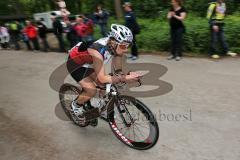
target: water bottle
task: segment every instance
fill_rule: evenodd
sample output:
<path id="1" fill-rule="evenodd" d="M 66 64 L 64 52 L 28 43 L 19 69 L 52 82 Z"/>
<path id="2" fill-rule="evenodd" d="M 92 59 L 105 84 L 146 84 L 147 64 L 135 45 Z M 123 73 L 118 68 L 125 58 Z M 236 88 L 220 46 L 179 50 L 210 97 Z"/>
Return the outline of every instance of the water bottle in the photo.
<path id="1" fill-rule="evenodd" d="M 99 96 L 99 91 L 97 91 L 97 93 L 95 97 L 91 98 L 90 102 L 93 107 L 98 108 L 99 108 L 99 112 L 102 106 L 103 107 L 105 102 L 104 102 L 103 98 Z"/>
<path id="2" fill-rule="evenodd" d="M 94 98 L 91 98 L 90 102 L 92 106 L 96 108 L 100 108 L 101 106 L 101 99 L 96 97 L 92 97 Z"/>

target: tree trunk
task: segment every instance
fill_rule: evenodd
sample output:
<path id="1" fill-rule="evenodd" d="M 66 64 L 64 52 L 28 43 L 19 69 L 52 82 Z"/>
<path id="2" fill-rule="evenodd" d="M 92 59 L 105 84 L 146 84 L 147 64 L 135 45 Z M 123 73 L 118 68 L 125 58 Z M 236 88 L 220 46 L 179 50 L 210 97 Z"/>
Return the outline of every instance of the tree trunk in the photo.
<path id="1" fill-rule="evenodd" d="M 11 0 L 10 3 L 10 4 L 13 8 L 15 10 L 15 14 L 18 15 L 23 15 L 22 7 L 18 1 Z"/>
<path id="2" fill-rule="evenodd" d="M 117 19 L 121 18 L 123 15 L 122 11 L 121 0 L 114 0 L 115 2 L 115 8 Z"/>

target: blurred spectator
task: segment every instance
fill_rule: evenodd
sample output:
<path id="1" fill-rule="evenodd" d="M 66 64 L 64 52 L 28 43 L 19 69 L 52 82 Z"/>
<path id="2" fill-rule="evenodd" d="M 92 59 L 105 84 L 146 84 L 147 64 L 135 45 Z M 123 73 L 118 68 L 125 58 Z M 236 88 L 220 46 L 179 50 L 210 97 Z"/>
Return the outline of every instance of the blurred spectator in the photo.
<path id="1" fill-rule="evenodd" d="M 85 25 L 83 20 L 82 16 L 78 16 L 76 19 L 76 23 L 74 27 L 75 33 L 76 31 L 77 43 L 82 41 L 82 37 L 86 35 L 87 26 Z"/>
<path id="2" fill-rule="evenodd" d="M 103 37 L 106 37 L 107 35 L 107 24 L 109 13 L 105 10 L 103 10 L 101 5 L 97 5 L 96 10 L 94 14 L 94 17 L 95 23 L 99 25 L 100 29 L 100 31 Z"/>
<path id="3" fill-rule="evenodd" d="M 37 25 L 39 36 L 43 45 L 43 49 L 46 53 L 50 47 L 49 46 L 47 39 L 47 28 L 46 27 L 42 22 L 38 21 L 37 24 Z"/>
<path id="4" fill-rule="evenodd" d="M 0 48 L 8 48 L 9 46 L 10 34 L 9 36 L 8 29 L 6 27 L 2 26 L 0 26 Z"/>
<path id="5" fill-rule="evenodd" d="M 70 15 L 70 12 L 67 10 L 65 1 L 63 0 L 56 0 L 56 4 L 57 4 L 60 11 L 61 11 L 61 15 L 63 16 L 63 20 L 66 21 L 68 20 L 68 15 Z"/>
<path id="6" fill-rule="evenodd" d="M 125 2 L 123 6 L 125 11 L 125 25 L 131 30 L 133 35 L 133 39 L 131 51 L 131 57 L 129 57 L 133 60 L 136 60 L 138 57 L 138 50 L 136 42 L 136 33 L 137 35 L 140 31 L 140 28 L 137 22 L 136 17 L 133 11 L 132 4 L 129 2 Z"/>
<path id="7" fill-rule="evenodd" d="M 23 28 L 22 35 L 22 39 L 24 43 L 25 43 L 28 49 L 28 50 L 32 50 L 32 48 L 30 44 L 29 39 L 27 35 L 24 31 L 24 30 Z"/>
<path id="8" fill-rule="evenodd" d="M 17 21 L 10 23 L 9 28 L 10 37 L 11 41 L 14 45 L 16 50 L 19 50 L 20 48 L 20 46 L 18 42 L 20 38 L 20 30 L 21 32 L 20 26 L 18 21 Z"/>
<path id="9" fill-rule="evenodd" d="M 68 40 L 70 44 L 70 48 L 74 47 L 77 43 L 77 34 L 74 28 L 75 25 L 73 21 L 68 21 L 70 20 L 66 21 L 67 26 L 65 30 L 67 39 Z"/>
<path id="10" fill-rule="evenodd" d="M 219 54 L 216 53 L 217 50 L 216 47 L 218 39 L 219 38 L 223 47 L 224 51 L 224 54 L 234 57 L 238 55 L 237 54 L 229 51 L 228 45 L 225 39 L 224 32 L 224 21 L 226 10 L 226 5 L 224 2 L 224 0 L 215 0 L 214 2 L 210 3 L 208 10 L 207 17 L 209 21 L 211 34 L 211 45 L 210 54 L 212 58 L 216 59 L 220 58 Z"/>
<path id="11" fill-rule="evenodd" d="M 23 23 L 19 23 L 20 33 L 20 38 L 26 45 L 28 49 L 28 50 L 32 50 L 32 47 L 31 47 L 29 39 L 27 35 L 24 30 L 25 29 Z"/>
<path id="12" fill-rule="evenodd" d="M 94 31 L 94 24 L 93 20 L 89 18 L 84 15 L 82 15 L 84 24 L 87 26 L 86 30 L 86 34 L 83 38 L 82 36 L 82 40 L 88 43 L 89 44 L 93 43 L 94 39 L 93 35 Z"/>
<path id="13" fill-rule="evenodd" d="M 62 52 L 66 52 L 64 45 L 63 34 L 62 36 L 63 32 L 63 27 L 60 21 L 61 20 L 56 19 L 56 17 L 54 16 L 52 16 L 53 26 L 53 31 L 58 41 L 59 45 L 59 51 Z"/>
<path id="14" fill-rule="evenodd" d="M 40 48 L 39 49 L 38 35 L 37 28 L 31 23 L 32 22 L 27 20 L 26 23 L 26 27 L 24 28 L 24 32 L 25 32 L 28 38 L 32 43 L 34 47 L 34 50 L 39 50 Z"/>
<path id="15" fill-rule="evenodd" d="M 186 16 L 186 11 L 184 7 L 183 8 L 182 0 L 172 0 L 172 6 L 168 13 L 167 17 L 169 20 L 170 25 L 171 41 L 171 48 L 172 46 L 171 52 L 171 56 L 167 59 L 170 60 L 174 59 L 177 61 L 181 60 L 182 56 L 182 46 L 183 40 L 182 38 L 185 31 L 185 27 L 183 23 L 184 20 Z"/>

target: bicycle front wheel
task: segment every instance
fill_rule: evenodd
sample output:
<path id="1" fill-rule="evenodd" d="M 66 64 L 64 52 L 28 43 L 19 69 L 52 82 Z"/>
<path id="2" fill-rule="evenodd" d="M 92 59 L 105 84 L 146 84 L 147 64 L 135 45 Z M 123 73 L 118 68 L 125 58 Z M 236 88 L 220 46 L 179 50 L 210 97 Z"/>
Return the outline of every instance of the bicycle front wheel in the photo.
<path id="1" fill-rule="evenodd" d="M 159 136 L 159 129 L 158 124 L 153 114 L 148 108 L 147 106 L 137 99 L 133 97 L 127 96 L 122 95 L 117 98 L 116 99 L 113 104 L 114 106 L 112 110 L 108 110 L 108 114 L 109 124 L 113 132 L 119 140 L 123 142 L 126 145 L 132 148 L 139 150 L 146 150 L 151 148 L 157 143 Z"/>

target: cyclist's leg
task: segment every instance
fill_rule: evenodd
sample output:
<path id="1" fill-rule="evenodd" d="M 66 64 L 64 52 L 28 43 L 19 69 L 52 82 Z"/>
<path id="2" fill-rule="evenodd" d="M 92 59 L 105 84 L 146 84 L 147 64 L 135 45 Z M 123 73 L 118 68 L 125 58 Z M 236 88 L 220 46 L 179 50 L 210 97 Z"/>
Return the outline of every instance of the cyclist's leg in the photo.
<path id="1" fill-rule="evenodd" d="M 97 78 L 96 79 L 97 75 L 94 71 L 89 77 L 94 81 L 96 85 L 100 87 L 104 87 L 104 83 L 103 85 Z M 99 94 L 102 96 L 105 94 L 105 90 L 99 90 Z"/>
<path id="2" fill-rule="evenodd" d="M 67 67 L 68 71 L 71 75 L 74 80 L 78 83 L 79 83 L 82 88 L 83 92 L 81 93 L 77 99 L 77 103 L 79 104 L 83 104 L 89 100 L 96 94 L 96 87 L 93 80 L 92 80 L 90 76 L 93 72 L 94 74 L 94 69 L 90 68 L 83 67 L 77 64 L 71 59 L 69 58 L 67 62 Z"/>
<path id="3" fill-rule="evenodd" d="M 79 96 L 77 100 L 78 105 L 79 104 L 83 104 L 88 101 L 93 97 L 95 96 L 96 92 L 96 86 L 94 82 L 90 76 L 83 78 L 79 83 L 81 86 L 83 90 L 83 91 Z"/>

